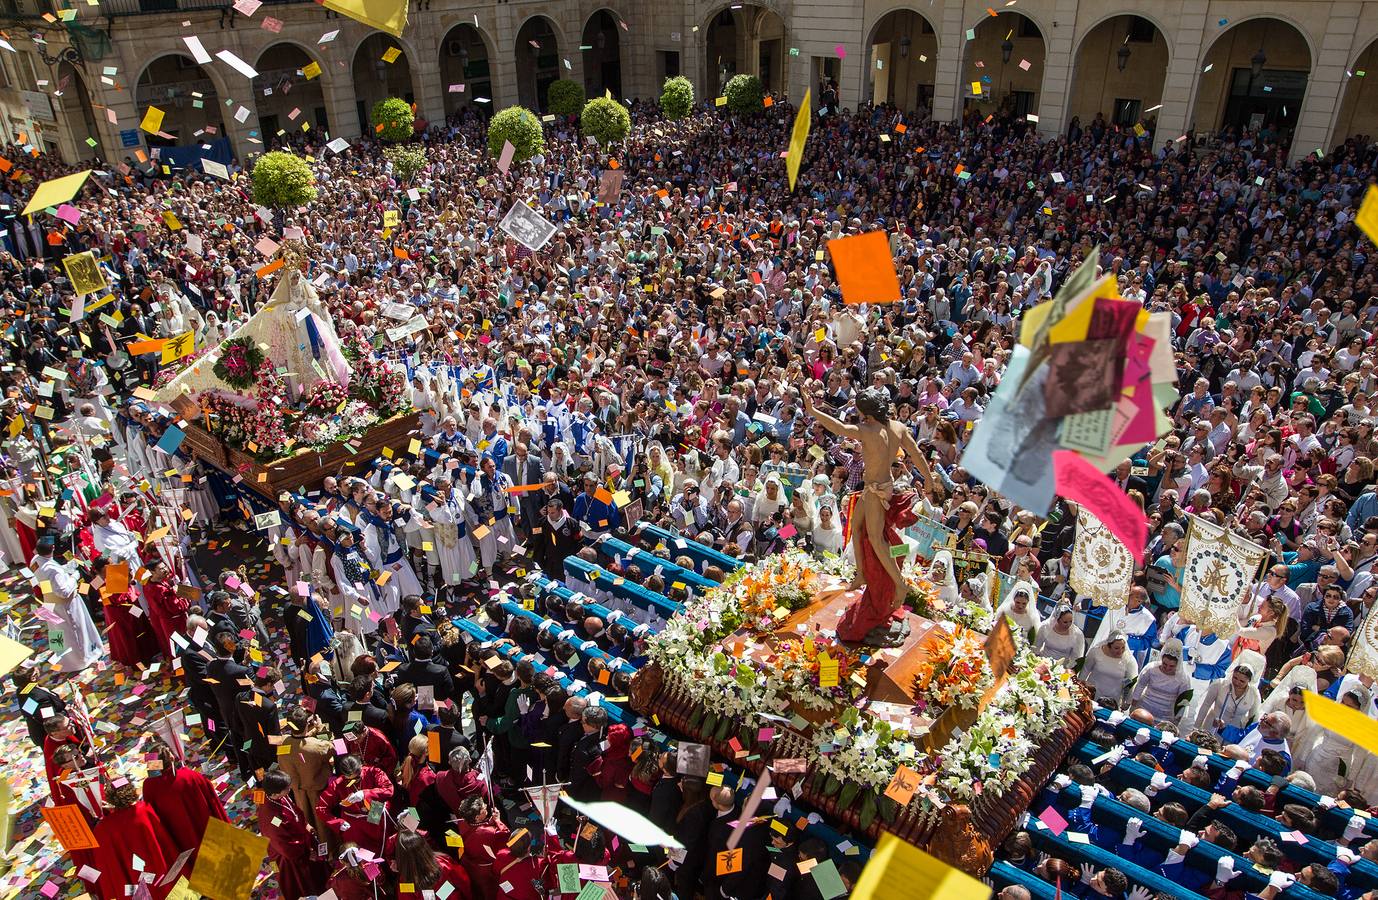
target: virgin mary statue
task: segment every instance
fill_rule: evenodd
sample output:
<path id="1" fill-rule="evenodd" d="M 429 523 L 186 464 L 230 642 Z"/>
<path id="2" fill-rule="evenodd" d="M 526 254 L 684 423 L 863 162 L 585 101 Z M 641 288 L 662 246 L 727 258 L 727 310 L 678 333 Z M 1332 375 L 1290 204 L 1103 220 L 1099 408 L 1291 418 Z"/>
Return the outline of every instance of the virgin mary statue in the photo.
<path id="1" fill-rule="evenodd" d="M 267 303 L 238 329 L 226 338 L 226 342 L 246 339 L 258 346 L 264 357 L 274 365 L 288 386 L 291 401 L 295 401 L 321 381 L 332 380 L 348 386 L 352 373 L 343 355 L 339 338 L 330 317 L 303 271 L 303 259 L 294 248 L 284 248 L 284 274 Z M 240 396 L 251 391 L 240 391 L 221 381 L 213 371 L 223 343 L 196 360 L 184 371 L 157 392 L 156 399 L 165 403 L 179 396 L 211 391 Z"/>

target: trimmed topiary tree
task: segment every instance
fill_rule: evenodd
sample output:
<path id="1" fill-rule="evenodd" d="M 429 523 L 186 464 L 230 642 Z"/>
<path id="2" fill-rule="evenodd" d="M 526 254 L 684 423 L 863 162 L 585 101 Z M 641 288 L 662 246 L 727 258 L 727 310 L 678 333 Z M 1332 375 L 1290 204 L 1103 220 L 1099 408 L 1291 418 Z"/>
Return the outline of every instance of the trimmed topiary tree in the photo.
<path id="1" fill-rule="evenodd" d="M 751 114 L 759 112 L 763 109 L 764 89 L 760 80 L 756 75 L 738 74 L 728 81 L 724 92 L 728 108 L 737 114 Z"/>
<path id="2" fill-rule="evenodd" d="M 405 140 L 411 137 L 414 131 L 415 115 L 410 105 L 400 98 L 390 97 L 376 103 L 372 110 L 371 120 L 376 134 L 385 141 L 396 142 Z"/>
<path id="3" fill-rule="evenodd" d="M 406 145 L 390 146 L 384 149 L 384 155 L 392 165 L 395 173 L 401 182 L 408 183 L 427 165 L 425 146 L 418 145 Z"/>
<path id="4" fill-rule="evenodd" d="M 694 102 L 694 88 L 692 82 L 684 76 L 674 76 L 665 80 L 660 101 L 662 112 L 665 117 L 672 120 L 679 119 L 689 115 L 692 110 Z"/>
<path id="5" fill-rule="evenodd" d="M 544 148 L 544 140 L 541 125 L 534 113 L 524 107 L 513 106 L 505 109 L 496 114 L 489 124 L 488 137 L 488 146 L 491 154 L 495 157 L 500 157 L 505 142 L 511 142 L 515 150 L 514 161 L 523 162 L 542 152 Z"/>
<path id="6" fill-rule="evenodd" d="M 252 190 L 254 201 L 263 206 L 279 210 L 294 209 L 305 205 L 315 199 L 317 193 L 314 181 L 314 173 L 306 160 L 289 152 L 274 151 L 262 155 L 254 165 L 251 176 Z"/>
<path id="7" fill-rule="evenodd" d="M 584 106 L 585 100 L 585 91 L 583 85 L 568 79 L 557 79 L 550 84 L 547 90 L 547 105 L 551 113 L 557 115 L 570 116 L 578 114 Z"/>
<path id="8" fill-rule="evenodd" d="M 581 115 L 581 129 L 584 135 L 593 137 L 603 146 L 623 140 L 630 130 L 630 114 L 624 105 L 617 101 L 603 97 L 589 101 L 583 108 Z"/>

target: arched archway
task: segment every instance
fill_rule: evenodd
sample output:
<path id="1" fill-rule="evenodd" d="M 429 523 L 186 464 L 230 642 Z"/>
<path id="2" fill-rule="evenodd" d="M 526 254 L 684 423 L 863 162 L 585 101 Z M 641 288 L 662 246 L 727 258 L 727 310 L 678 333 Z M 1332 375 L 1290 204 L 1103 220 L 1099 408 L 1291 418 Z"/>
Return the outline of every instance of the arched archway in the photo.
<path id="1" fill-rule="evenodd" d="M 98 124 L 87 88 L 81 74 L 70 62 L 63 60 L 57 67 L 58 88 L 55 93 L 72 139 L 72 145 L 78 159 L 90 159 L 100 152 Z M 92 148 L 86 141 L 87 136 L 98 141 L 97 146 Z"/>
<path id="2" fill-rule="evenodd" d="M 363 40 L 353 56 L 352 73 L 360 132 L 367 134 L 372 133 L 371 108 L 380 100 L 395 96 L 414 104 L 416 96 L 407 48 L 391 36 L 375 31 Z M 391 57 L 393 62 L 388 62 L 384 57 Z"/>
<path id="3" fill-rule="evenodd" d="M 868 45 L 870 49 L 867 60 L 869 74 L 863 83 L 875 104 L 890 103 L 905 111 L 931 110 L 935 88 L 938 45 L 935 29 L 925 16 L 910 9 L 895 9 L 883 16 L 873 28 Z"/>
<path id="4" fill-rule="evenodd" d="M 141 118 L 149 106 L 156 106 L 165 113 L 160 130 L 171 139 L 147 133 L 141 134 L 150 147 L 191 145 L 204 137 L 226 137 L 222 116 L 224 108 L 210 74 L 190 57 L 179 54 L 170 54 L 155 59 L 146 66 L 139 76 L 135 96 L 138 113 Z"/>
<path id="5" fill-rule="evenodd" d="M 584 26 L 580 50 L 583 54 L 584 78 L 586 94 L 590 97 L 603 96 L 606 90 L 619 99 L 622 95 L 622 85 L 619 24 L 616 17 L 607 9 L 599 9 L 588 20 Z"/>
<path id="6" fill-rule="evenodd" d="M 705 83 L 709 88 L 708 97 L 720 96 L 727 82 L 736 74 L 756 74 L 767 92 L 784 90 L 787 82 L 786 39 L 787 30 L 783 19 L 771 9 L 750 4 L 734 4 L 717 12 L 707 23 L 705 39 Z"/>
<path id="7" fill-rule="evenodd" d="M 1141 15 L 1115 15 L 1094 26 L 1082 39 L 1075 53 L 1067 121 L 1076 116 L 1084 126 L 1101 114 L 1107 123 L 1125 128 L 1155 120 L 1155 113 L 1145 112 L 1160 107 L 1169 63 L 1170 50 L 1163 34 L 1155 24 Z"/>
<path id="8" fill-rule="evenodd" d="M 296 43 L 281 42 L 271 45 L 260 54 L 254 67 L 260 75 L 253 80 L 253 91 L 257 108 L 260 134 L 265 146 L 270 147 L 306 126 L 323 134 L 329 127 L 326 103 L 324 97 L 323 80 L 326 76 L 323 65 L 320 75 L 308 80 L 304 76 L 304 69 L 314 63 L 321 64 Z"/>
<path id="9" fill-rule="evenodd" d="M 440 43 L 439 57 L 445 112 L 447 116 L 466 106 L 473 105 L 487 113 L 489 104 L 475 104 L 475 98 L 493 98 L 492 77 L 489 48 L 484 36 L 472 23 L 462 22 L 452 27 Z"/>
<path id="10" fill-rule="evenodd" d="M 1216 38 L 1201 62 L 1201 74 L 1190 123 L 1197 132 L 1210 133 L 1226 129 L 1237 132 L 1241 129 L 1258 130 L 1277 135 L 1290 135 L 1298 122 L 1305 97 L 1312 61 L 1311 50 L 1305 37 L 1294 25 L 1273 17 L 1260 17 L 1235 24 Z"/>
<path id="11" fill-rule="evenodd" d="M 518 97 L 522 106 L 545 113 L 548 107 L 546 93 L 550 84 L 561 76 L 559 39 L 551 20 L 543 16 L 533 16 L 522 25 L 517 36 L 515 48 L 518 82 Z"/>
<path id="12" fill-rule="evenodd" d="M 973 28 L 974 38 L 966 42 L 961 89 L 965 107 L 976 105 L 983 109 L 1009 109 L 1018 117 L 1037 112 L 1044 71 L 1046 44 L 1041 29 L 1032 19 L 1019 13 L 1002 12 L 997 16 L 985 18 Z M 979 85 L 979 93 L 973 85 Z"/>
<path id="13" fill-rule="evenodd" d="M 1347 81 L 1344 89 L 1334 130 L 1331 145 L 1338 145 L 1350 137 L 1361 134 L 1372 136 L 1378 133 L 1378 39 L 1374 39 L 1361 53 L 1347 72 Z"/>

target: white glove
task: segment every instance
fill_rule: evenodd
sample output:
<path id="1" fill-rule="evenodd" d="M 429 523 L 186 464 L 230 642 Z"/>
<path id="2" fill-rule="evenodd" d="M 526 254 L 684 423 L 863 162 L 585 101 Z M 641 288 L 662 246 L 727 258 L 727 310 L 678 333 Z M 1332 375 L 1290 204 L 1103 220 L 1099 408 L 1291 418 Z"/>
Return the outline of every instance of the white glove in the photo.
<path id="1" fill-rule="evenodd" d="M 1145 788 L 1146 795 L 1151 798 L 1155 796 L 1161 791 L 1168 788 L 1170 783 L 1166 775 L 1161 772 L 1155 772 L 1151 778 L 1149 783 Z"/>
<path id="2" fill-rule="evenodd" d="M 1081 871 L 1080 880 L 1085 884 L 1089 885 L 1099 871 L 1089 866 L 1084 866 Z"/>
<path id="3" fill-rule="evenodd" d="M 1070 777 L 1065 774 L 1058 774 L 1054 778 L 1052 783 L 1056 789 L 1060 790 L 1064 789 L 1072 784 Z"/>
<path id="4" fill-rule="evenodd" d="M 1080 793 L 1079 808 L 1088 809 L 1092 806 L 1096 797 L 1096 792 L 1089 787 L 1084 785 L 1080 787 Z"/>
<path id="5" fill-rule="evenodd" d="M 1363 835 L 1367 821 L 1367 817 L 1357 814 L 1352 816 L 1346 824 L 1343 834 L 1343 838 L 1347 841 L 1352 841 Z"/>
<path id="6" fill-rule="evenodd" d="M 1238 760 L 1233 765 L 1227 776 L 1236 780 L 1240 778 L 1244 772 L 1250 768 L 1249 762 L 1242 760 Z"/>
<path id="7" fill-rule="evenodd" d="M 1158 743 L 1160 747 L 1170 747 L 1180 740 L 1177 734 L 1171 731 L 1162 731 Z"/>
<path id="8" fill-rule="evenodd" d="M 1127 900 L 1152 900 L 1153 894 L 1146 888 L 1140 885 L 1137 885 L 1130 889 L 1126 896 Z"/>
<path id="9" fill-rule="evenodd" d="M 1137 731 L 1132 739 L 1133 746 L 1138 747 L 1148 743 L 1150 739 L 1150 730 L 1146 727 L 1142 727 Z"/>
<path id="10" fill-rule="evenodd" d="M 1128 749 L 1122 745 L 1118 745 L 1110 750 L 1106 762 L 1111 765 L 1116 765 L 1128 755 Z"/>
<path id="11" fill-rule="evenodd" d="M 1289 873 L 1281 871 L 1275 871 L 1270 875 L 1269 882 L 1269 886 L 1279 890 L 1285 890 L 1291 886 L 1296 882 L 1295 876 Z"/>
<path id="12" fill-rule="evenodd" d="M 1234 870 L 1234 858 L 1226 853 L 1218 859 L 1215 880 L 1219 883 L 1223 885 L 1237 877 L 1240 873 Z"/>
<path id="13" fill-rule="evenodd" d="M 1358 855 L 1348 847 L 1341 845 L 1336 845 L 1336 856 L 1341 862 L 1347 865 L 1352 865 L 1359 859 Z"/>
<path id="14" fill-rule="evenodd" d="M 1133 845 L 1144 835 L 1143 821 L 1136 817 L 1132 817 L 1127 820 L 1125 833 L 1122 844 Z"/>
<path id="15" fill-rule="evenodd" d="M 345 821 L 340 821 L 339 827 L 342 832 L 349 830 L 350 826 L 349 822 Z"/>
<path id="16" fill-rule="evenodd" d="M 1332 809 L 1336 807 L 1337 803 L 1336 799 L 1330 796 L 1322 794 L 1317 800 L 1317 804 L 1321 809 L 1326 810 Z"/>
<path id="17" fill-rule="evenodd" d="M 1107 720 L 1111 726 L 1117 726 L 1129 717 L 1123 712 L 1118 710 L 1114 710 L 1109 713 Z"/>
<path id="18" fill-rule="evenodd" d="M 364 793 L 360 790 L 352 793 L 344 798 L 344 803 L 352 805 L 362 803 L 364 799 Z"/>
<path id="19" fill-rule="evenodd" d="M 1190 849 L 1196 847 L 1200 842 L 1200 837 L 1194 832 L 1183 829 L 1180 833 L 1178 842 L 1179 846 L 1184 846 Z"/>
<path id="20" fill-rule="evenodd" d="M 1205 754 L 1198 754 L 1193 760 L 1190 767 L 1194 768 L 1209 769 L 1208 763 L 1209 757 Z"/>

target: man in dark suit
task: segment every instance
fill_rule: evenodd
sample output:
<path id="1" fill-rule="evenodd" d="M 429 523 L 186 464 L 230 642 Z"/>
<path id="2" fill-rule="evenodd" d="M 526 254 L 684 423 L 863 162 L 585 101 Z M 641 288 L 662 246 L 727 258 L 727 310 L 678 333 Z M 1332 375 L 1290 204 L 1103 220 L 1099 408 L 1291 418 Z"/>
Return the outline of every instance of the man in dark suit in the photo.
<path id="1" fill-rule="evenodd" d="M 419 687 L 428 686 L 433 688 L 434 698 L 437 703 L 450 699 L 454 693 L 454 684 L 452 676 L 446 667 L 433 661 L 433 645 L 430 636 L 421 632 L 415 639 L 411 649 L 411 661 L 400 666 L 396 671 L 397 684 L 404 683 Z"/>
<path id="2" fill-rule="evenodd" d="M 249 676 L 252 670 L 234 660 L 235 641 L 232 635 L 223 632 L 217 635 L 215 643 L 216 658 L 207 665 L 207 679 L 214 694 L 219 712 L 219 720 L 224 726 L 224 734 L 216 736 L 222 739 L 227 758 L 239 766 L 242 775 L 246 777 L 250 774 L 248 758 L 241 749 L 246 738 L 240 731 L 235 706 L 237 694 L 251 686 Z"/>
<path id="3" fill-rule="evenodd" d="M 553 580 L 560 581 L 564 576 L 563 563 L 568 556 L 577 553 L 582 544 L 583 532 L 578 521 L 571 516 L 557 497 L 548 501 L 545 512 L 541 519 L 539 533 L 534 528 L 528 549 L 544 573 Z"/>
<path id="4" fill-rule="evenodd" d="M 720 786 L 711 790 L 710 798 L 716 814 L 708 830 L 708 851 L 704 875 L 704 893 L 707 898 L 750 896 L 752 886 L 761 884 L 767 875 L 766 868 L 765 830 L 759 825 L 749 825 L 742 835 L 736 849 L 741 849 L 740 866 L 734 865 L 726 874 L 718 875 L 718 855 L 728 851 L 727 843 L 738 819 L 735 808 L 735 795 L 730 788 Z"/>
<path id="5" fill-rule="evenodd" d="M 529 448 L 525 442 L 517 442 L 513 452 L 503 460 L 502 472 L 510 478 L 514 486 L 543 484 L 544 470 L 540 461 L 529 454 Z M 539 524 L 542 517 L 540 490 L 530 490 L 518 494 L 518 504 L 522 526 L 529 530 L 533 524 Z"/>
<path id="6" fill-rule="evenodd" d="M 528 530 L 534 523 L 537 528 L 543 526 L 541 511 L 545 509 L 551 499 L 559 499 L 564 509 L 568 511 L 573 509 L 574 496 L 570 490 L 558 482 L 553 473 L 547 473 L 544 478 L 542 488 L 529 494 L 519 495 L 523 497 L 531 496 L 536 505 L 537 515 L 534 519 L 525 523 Z"/>
<path id="7" fill-rule="evenodd" d="M 223 732 L 225 725 L 220 716 L 219 706 L 212 685 L 209 681 L 209 665 L 214 659 L 209 644 L 194 644 L 184 648 L 179 656 L 188 688 L 188 698 L 192 706 L 202 716 L 202 727 L 212 733 Z M 193 635 L 207 627 L 206 621 L 198 615 L 190 615 L 187 621 L 187 635 Z"/>
<path id="8" fill-rule="evenodd" d="M 598 801 L 601 796 L 601 790 L 596 780 L 596 776 L 601 766 L 602 758 L 601 746 L 608 719 L 606 710 L 597 706 L 588 706 L 582 712 L 580 721 L 583 733 L 574 744 L 570 754 L 569 787 L 570 795 L 580 801 Z"/>
<path id="9" fill-rule="evenodd" d="M 581 721 L 583 712 L 589 703 L 586 698 L 577 696 L 568 699 L 564 705 L 563 712 L 566 720 L 559 729 L 556 747 L 556 771 L 558 781 L 569 782 L 571 758 L 574 747 L 584 733 Z"/>
<path id="10" fill-rule="evenodd" d="M 20 667 L 13 672 L 12 677 L 16 690 L 16 699 L 27 728 L 31 740 L 41 751 L 46 736 L 43 726 L 43 720 L 66 712 L 66 703 L 56 694 L 36 683 L 42 671 L 37 667 L 28 668 Z"/>
<path id="11" fill-rule="evenodd" d="M 352 701 L 347 712 L 347 721 L 359 721 L 368 726 L 384 731 L 388 728 L 387 711 L 373 702 L 374 684 L 372 676 L 360 674 L 351 681 L 349 691 Z M 356 712 L 361 713 L 357 718 L 352 714 Z"/>
<path id="12" fill-rule="evenodd" d="M 322 660 L 315 666 L 314 677 L 307 679 L 304 687 L 306 695 L 314 702 L 313 712 L 328 726 L 336 737 L 342 736 L 347 720 L 347 714 L 350 704 L 344 690 L 331 676 L 329 662 Z"/>
<path id="13" fill-rule="evenodd" d="M 259 670 L 253 677 L 253 688 L 239 693 L 236 698 L 236 712 L 240 731 L 248 745 L 246 753 L 252 771 L 265 770 L 273 765 L 277 750 L 269 738 L 281 735 L 276 699 L 277 685 L 281 680 L 281 673 L 277 668 L 269 666 Z"/>

